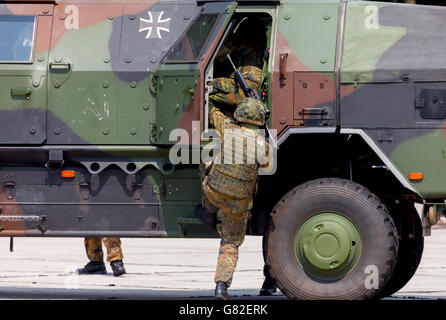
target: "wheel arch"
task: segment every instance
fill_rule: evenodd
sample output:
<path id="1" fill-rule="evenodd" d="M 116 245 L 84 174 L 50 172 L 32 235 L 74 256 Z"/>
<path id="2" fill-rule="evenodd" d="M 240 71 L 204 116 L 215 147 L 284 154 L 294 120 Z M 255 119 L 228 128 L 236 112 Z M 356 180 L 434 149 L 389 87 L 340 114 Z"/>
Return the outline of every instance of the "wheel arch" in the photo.
<path id="1" fill-rule="evenodd" d="M 391 189 L 394 198 L 408 197 L 413 201 L 420 201 L 420 195 L 409 183 L 389 158 L 367 134 L 363 129 L 342 129 L 337 133 L 335 128 L 290 128 L 278 138 L 279 149 L 277 156 L 277 172 L 271 176 L 260 176 L 258 191 L 255 199 L 252 217 L 248 234 L 262 235 L 272 208 L 286 193 L 299 184 L 318 178 L 333 177 L 348 179 L 363 185 L 380 197 Z M 361 170 L 370 171 L 371 164 L 385 166 L 388 170 L 376 169 L 375 173 L 362 174 Z M 387 199 L 382 199 L 385 203 Z"/>

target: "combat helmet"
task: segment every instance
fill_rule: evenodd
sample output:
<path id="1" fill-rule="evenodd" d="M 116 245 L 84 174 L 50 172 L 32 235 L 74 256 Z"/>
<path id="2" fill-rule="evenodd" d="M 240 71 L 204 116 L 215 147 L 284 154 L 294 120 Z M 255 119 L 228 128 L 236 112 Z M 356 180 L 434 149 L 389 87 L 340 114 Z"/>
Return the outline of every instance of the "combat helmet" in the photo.
<path id="1" fill-rule="evenodd" d="M 234 119 L 239 122 L 244 123 L 253 124 L 259 126 L 264 125 L 265 121 L 265 114 L 264 107 L 261 101 L 255 98 L 246 98 L 239 104 L 234 113 Z"/>

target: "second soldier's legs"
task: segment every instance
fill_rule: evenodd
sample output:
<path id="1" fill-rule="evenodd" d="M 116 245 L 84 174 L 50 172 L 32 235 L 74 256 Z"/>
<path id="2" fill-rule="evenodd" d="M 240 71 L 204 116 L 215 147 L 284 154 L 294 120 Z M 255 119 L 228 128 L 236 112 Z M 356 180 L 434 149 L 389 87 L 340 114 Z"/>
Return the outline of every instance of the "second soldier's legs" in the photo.
<path id="1" fill-rule="evenodd" d="M 84 239 L 84 243 L 88 259 L 92 262 L 102 262 L 103 260 L 103 255 L 101 238 L 93 237 L 87 237 Z"/>
<path id="2" fill-rule="evenodd" d="M 80 274 L 106 274 L 106 269 L 103 260 L 102 241 L 107 249 L 107 261 L 110 261 L 114 276 L 118 276 L 126 273 L 122 260 L 123 258 L 120 239 L 111 237 L 110 238 L 88 237 L 84 239 L 84 242 L 87 256 L 90 262 L 81 269 L 76 270 Z"/>
<path id="3" fill-rule="evenodd" d="M 103 240 L 102 241 L 107 250 L 107 261 L 111 262 L 119 260 L 123 260 L 123 256 L 121 246 L 121 242 L 120 238 L 112 237 L 105 237 L 101 239 Z"/>
<path id="4" fill-rule="evenodd" d="M 103 259 L 102 245 L 101 238 L 93 237 L 88 237 L 84 239 L 84 243 L 86 251 L 87 256 L 90 262 L 82 268 L 77 270 L 78 274 L 106 274 L 106 269 L 104 264 Z"/>
<path id="5" fill-rule="evenodd" d="M 107 259 L 110 263 L 114 276 L 119 276 L 126 273 L 123 262 L 123 257 L 120 238 L 112 237 L 105 237 L 101 239 L 107 250 Z"/>

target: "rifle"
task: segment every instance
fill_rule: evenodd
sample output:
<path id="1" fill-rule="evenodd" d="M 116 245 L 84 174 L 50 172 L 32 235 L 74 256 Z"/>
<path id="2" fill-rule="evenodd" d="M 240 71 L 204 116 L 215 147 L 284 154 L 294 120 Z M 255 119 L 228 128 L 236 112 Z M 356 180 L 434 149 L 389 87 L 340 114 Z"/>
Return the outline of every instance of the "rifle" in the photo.
<path id="1" fill-rule="evenodd" d="M 268 126 L 268 121 L 270 114 L 269 110 L 265 103 L 262 102 L 259 93 L 254 89 L 249 87 L 240 70 L 237 69 L 232 60 L 229 54 L 226 54 L 229 60 L 235 71 L 234 76 L 235 83 L 241 88 L 246 97 L 258 99 L 262 104 L 264 109 L 265 115 L 265 122 L 264 127 L 268 136 L 268 141 L 272 144 L 273 148 L 278 149 L 277 143 L 273 136 L 272 136 Z"/>

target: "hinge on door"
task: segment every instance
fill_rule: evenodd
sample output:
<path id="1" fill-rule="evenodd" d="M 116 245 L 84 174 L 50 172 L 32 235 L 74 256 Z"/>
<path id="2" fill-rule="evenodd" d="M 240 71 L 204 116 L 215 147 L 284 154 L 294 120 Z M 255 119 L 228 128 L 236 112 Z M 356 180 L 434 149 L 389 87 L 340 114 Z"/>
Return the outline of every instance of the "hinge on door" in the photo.
<path id="1" fill-rule="evenodd" d="M 156 122 L 157 121 L 152 121 L 150 125 L 150 142 L 154 143 L 159 139 L 161 135 L 163 130 L 162 127 L 158 126 Z"/>
<path id="2" fill-rule="evenodd" d="M 157 85 L 158 80 L 158 76 L 154 73 L 153 73 L 151 74 L 150 75 L 150 80 L 149 78 L 150 84 L 150 91 L 154 94 L 158 93 L 157 92 L 157 88 L 158 84 Z"/>

